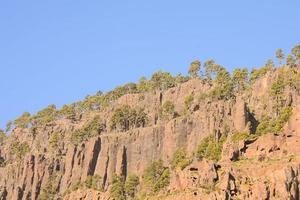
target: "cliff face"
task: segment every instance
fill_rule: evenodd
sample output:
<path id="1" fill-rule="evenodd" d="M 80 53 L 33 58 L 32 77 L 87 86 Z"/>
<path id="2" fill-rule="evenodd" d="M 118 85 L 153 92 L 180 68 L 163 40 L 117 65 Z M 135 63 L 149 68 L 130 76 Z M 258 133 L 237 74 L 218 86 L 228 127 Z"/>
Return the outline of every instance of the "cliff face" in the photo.
<path id="1" fill-rule="evenodd" d="M 125 178 L 132 172 L 142 178 L 143 173 L 149 164 L 160 159 L 168 166 L 176 150 L 181 148 L 186 149 L 186 154 L 193 159 L 187 168 L 171 170 L 169 186 L 162 192 L 147 198 L 152 199 L 289 199 L 299 200 L 300 178 L 300 126 L 299 122 L 300 116 L 299 87 L 289 88 L 284 89 L 284 104 L 293 108 L 293 113 L 280 133 L 267 133 L 253 139 L 244 139 L 233 142 L 229 137 L 236 132 L 253 133 L 265 114 L 275 116 L 274 109 L 274 100 L 268 93 L 271 83 L 278 77 L 277 72 L 273 70 L 258 80 L 246 91 L 237 95 L 235 99 L 227 100 L 193 99 L 189 107 L 185 107 L 186 97 L 190 95 L 197 96 L 209 90 L 212 86 L 208 83 L 199 79 L 193 79 L 163 92 L 157 91 L 143 94 L 142 99 L 140 94 L 128 94 L 121 97 L 103 110 L 84 113 L 76 121 L 65 119 L 60 119 L 36 128 L 34 132 L 28 128 L 16 128 L 1 146 L 0 151 L 1 162 L 0 173 L 0 199 L 37 199 L 43 191 L 48 189 L 55 193 L 53 199 L 110 199 L 109 189 L 111 185 L 113 174 L 119 175 Z M 148 117 L 147 126 L 138 128 L 132 128 L 124 132 L 109 129 L 109 121 L 114 111 L 121 105 L 145 108 Z M 221 159 L 217 162 L 206 159 L 199 160 L 195 158 L 195 152 L 200 141 L 212 134 L 217 142 L 223 134 L 228 136 L 222 147 Z M 100 116 L 106 127 L 104 131 L 84 142 L 74 144 L 71 139 L 72 132 L 82 127 L 96 115 Z M 85 181 L 88 177 L 98 175 L 101 179 L 102 191 L 86 188 L 71 189 L 74 184 Z M 169 119 L 160 119 L 159 114 L 161 106 L 168 101 L 173 103 L 176 116 Z M 20 157 L 11 153 L 12 146 L 17 140 L 19 144 L 26 141 L 29 145 L 29 151 Z M 54 146 L 51 142 L 51 137 L 54 133 L 58 135 L 58 140 Z"/>

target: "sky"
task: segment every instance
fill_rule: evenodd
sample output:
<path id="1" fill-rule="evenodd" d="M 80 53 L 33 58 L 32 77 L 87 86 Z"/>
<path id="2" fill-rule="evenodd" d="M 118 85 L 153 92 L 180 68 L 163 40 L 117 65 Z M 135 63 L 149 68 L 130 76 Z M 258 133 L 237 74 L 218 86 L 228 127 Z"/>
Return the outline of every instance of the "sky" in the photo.
<path id="1" fill-rule="evenodd" d="M 160 70 L 168 71 L 174 74 L 181 72 L 185 75 L 190 62 L 196 59 L 203 61 L 211 58 L 225 67 L 230 71 L 236 67 L 255 67 L 262 66 L 268 58 L 274 58 L 274 53 L 277 48 L 282 48 L 287 55 L 293 45 L 300 43 L 300 0 L 294 0 L 285 1 L 279 0 L 234 0 L 218 1 L 188 0 L 184 1 L 174 0 L 153 0 L 149 1 L 133 0 L 122 1 L 110 0 L 42 0 L 9 0 L 0 2 L 0 127 L 4 128 L 7 121 L 14 119 L 25 111 L 34 113 L 50 104 L 54 104 L 58 107 L 82 99 L 89 94 L 95 94 L 98 90 L 108 91 L 119 85 L 129 82 L 135 82 L 142 76 L 150 77 L 153 72 Z"/>

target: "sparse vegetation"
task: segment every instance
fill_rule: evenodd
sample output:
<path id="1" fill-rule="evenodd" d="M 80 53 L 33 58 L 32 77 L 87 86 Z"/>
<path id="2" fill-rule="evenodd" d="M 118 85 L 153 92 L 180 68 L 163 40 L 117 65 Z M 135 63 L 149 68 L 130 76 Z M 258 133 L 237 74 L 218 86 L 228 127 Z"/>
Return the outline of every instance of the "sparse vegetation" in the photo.
<path id="1" fill-rule="evenodd" d="M 211 135 L 201 140 L 201 141 L 197 147 L 196 154 L 196 156 L 198 160 L 203 160 L 201 159 L 205 158 L 209 160 L 218 161 L 220 160 L 223 146 L 224 141 L 225 143 L 226 137 L 224 134 L 219 141 L 216 141 L 213 135 Z"/>
<path id="2" fill-rule="evenodd" d="M 91 189 L 97 190 L 99 191 L 103 191 L 103 189 L 102 178 L 98 175 L 95 175 L 91 176 L 87 176 L 86 180 L 84 182 L 85 187 Z"/>
<path id="3" fill-rule="evenodd" d="M 92 120 L 85 124 L 82 128 L 75 130 L 72 134 L 71 139 L 74 144 L 76 144 L 80 143 L 98 135 L 103 131 L 105 130 L 106 126 L 105 124 L 100 117 L 101 116 L 95 116 Z"/>
<path id="4" fill-rule="evenodd" d="M 279 133 L 282 129 L 284 125 L 289 119 L 292 113 L 292 108 L 290 107 L 285 107 L 281 109 L 281 110 L 278 117 L 274 118 L 271 118 L 267 116 L 264 116 L 258 126 L 256 130 L 256 135 L 263 135 L 267 133 Z"/>
<path id="5" fill-rule="evenodd" d="M 0 131 L 0 147 L 2 145 L 6 138 L 7 137 L 5 133 L 1 128 Z"/>
<path id="6" fill-rule="evenodd" d="M 165 90 L 175 86 L 175 80 L 170 73 L 161 71 L 158 71 L 153 74 L 150 81 L 151 81 L 152 87 L 152 88 L 161 90 Z"/>
<path id="7" fill-rule="evenodd" d="M 29 151 L 30 150 L 29 146 L 27 142 L 20 142 L 17 140 L 15 140 L 11 145 L 10 150 L 12 154 L 16 155 L 17 158 L 20 159 L 24 157 Z"/>
<path id="8" fill-rule="evenodd" d="M 114 130 L 124 131 L 128 131 L 129 129 L 134 128 L 145 127 L 146 124 L 148 119 L 144 109 L 140 108 L 136 109 L 132 108 L 131 107 L 127 105 L 123 105 L 115 110 L 112 116 L 110 121 L 111 123 L 111 128 Z"/>
<path id="9" fill-rule="evenodd" d="M 28 127 L 30 123 L 30 113 L 26 112 L 24 112 L 21 116 L 16 119 L 15 119 L 14 123 L 15 127 L 22 128 L 28 128 Z"/>
<path id="10" fill-rule="evenodd" d="M 125 182 L 124 188 L 126 197 L 129 198 L 134 199 L 137 193 L 137 188 L 139 184 L 139 177 L 133 174 L 130 174 L 127 178 Z"/>
<path id="11" fill-rule="evenodd" d="M 162 106 L 160 109 L 159 114 L 160 118 L 163 119 L 171 119 L 175 117 L 175 108 L 174 104 L 170 101 L 166 101 Z"/>
<path id="12" fill-rule="evenodd" d="M 156 193 L 160 191 L 169 185 L 170 173 L 169 169 L 168 168 L 163 166 L 163 164 L 162 160 L 161 160 L 151 163 L 145 170 L 143 176 L 143 181 L 147 189 L 152 193 Z"/>
<path id="13" fill-rule="evenodd" d="M 217 100 L 226 99 L 231 99 L 229 98 L 233 97 L 233 84 L 229 73 L 223 68 L 219 66 L 219 68 L 216 74 L 216 77 L 213 82 L 214 82 L 214 86 L 210 94 L 212 98 Z"/>
<path id="14" fill-rule="evenodd" d="M 241 68 L 243 69 L 238 68 L 234 70 L 232 74 L 233 89 L 235 93 L 241 92 L 245 90 L 248 86 L 248 72 L 246 68 Z"/>
<path id="15" fill-rule="evenodd" d="M 282 49 L 277 49 L 276 52 L 276 57 L 278 60 L 279 64 L 281 64 L 283 59 L 284 59 L 284 55 Z"/>
<path id="16" fill-rule="evenodd" d="M 170 163 L 172 169 L 180 168 L 182 170 L 187 166 L 190 164 L 190 160 L 191 159 L 187 158 L 187 153 L 184 149 L 180 148 L 181 149 L 176 150 Z"/>
<path id="17" fill-rule="evenodd" d="M 52 133 L 49 139 L 49 143 L 52 149 L 53 148 L 54 149 L 58 147 L 59 139 L 59 134 L 57 132 L 53 132 L 55 133 Z"/>
<path id="18" fill-rule="evenodd" d="M 252 139 L 256 136 L 255 135 L 247 133 L 248 132 L 239 132 L 235 131 L 235 133 L 234 131 L 230 138 L 232 142 L 236 142 L 245 140 Z"/>
<path id="19" fill-rule="evenodd" d="M 186 111 L 190 109 L 191 105 L 194 100 L 194 96 L 193 95 L 190 95 L 186 96 L 184 101 L 185 109 Z"/>
<path id="20" fill-rule="evenodd" d="M 56 119 L 57 113 L 56 106 L 54 105 L 50 105 L 44 109 L 40 111 L 35 115 L 32 116 L 31 119 L 33 125 L 43 125 L 50 122 L 54 121 Z"/>
<path id="21" fill-rule="evenodd" d="M 124 200 L 126 199 L 125 194 L 124 185 L 124 181 L 123 177 L 122 177 L 115 175 L 114 174 L 110 190 L 110 196 L 111 196 L 113 200 Z"/>
<path id="22" fill-rule="evenodd" d="M 251 71 L 249 79 L 251 83 L 253 83 L 257 80 L 263 76 L 268 72 L 272 70 L 274 68 L 274 64 L 272 60 L 268 60 L 267 62 L 262 68 L 258 69 L 254 69 Z"/>
<path id="23" fill-rule="evenodd" d="M 201 64 L 200 61 L 197 60 L 193 61 L 190 65 L 190 66 L 188 70 L 188 72 L 191 78 L 195 78 L 198 77 L 198 72 L 199 74 Z"/>

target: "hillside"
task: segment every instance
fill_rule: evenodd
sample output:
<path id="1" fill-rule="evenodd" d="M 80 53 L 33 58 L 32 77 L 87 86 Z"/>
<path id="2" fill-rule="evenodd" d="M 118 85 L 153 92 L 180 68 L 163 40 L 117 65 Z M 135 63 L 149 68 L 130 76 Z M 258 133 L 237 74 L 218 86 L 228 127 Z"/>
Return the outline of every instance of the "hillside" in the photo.
<path id="1" fill-rule="evenodd" d="M 153 74 L 151 79 L 141 78 L 138 83 L 130 83 L 119 87 L 108 93 L 99 92 L 71 105 L 66 105 L 57 110 L 53 104 L 33 115 L 25 113 L 7 126 L 6 134 L 2 131 L 0 141 L 0 200 L 39 199 L 87 200 L 96 199 L 102 200 L 149 199 L 185 200 L 200 199 L 226 200 L 233 199 L 282 199 L 299 200 L 300 194 L 300 45 L 296 45 L 286 58 L 286 62 L 276 67 L 270 59 L 264 66 L 249 73 L 246 69 L 237 69 L 231 74 L 223 67 L 212 60 L 205 61 L 202 68 L 200 61 L 193 61 L 189 68 L 189 76 L 178 75 L 174 77 L 169 73 L 160 71 Z M 284 57 L 278 56 L 280 63 Z"/>

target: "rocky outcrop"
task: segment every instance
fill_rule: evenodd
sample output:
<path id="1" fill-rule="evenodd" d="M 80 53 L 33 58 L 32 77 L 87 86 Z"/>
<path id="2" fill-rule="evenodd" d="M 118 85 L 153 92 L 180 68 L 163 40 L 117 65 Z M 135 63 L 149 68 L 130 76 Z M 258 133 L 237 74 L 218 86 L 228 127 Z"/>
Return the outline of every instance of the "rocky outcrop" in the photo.
<path id="1" fill-rule="evenodd" d="M 252 88 L 230 100 L 214 100 L 208 99 L 200 100 L 199 96 L 210 89 L 211 85 L 201 79 L 194 79 L 163 92 L 156 91 L 143 94 L 143 98 L 138 94 L 125 94 L 103 110 L 92 111 L 81 114 L 77 121 L 65 119 L 60 119 L 37 128 L 35 135 L 30 128 L 22 129 L 16 128 L 0 148 L 0 199 L 37 199 L 45 189 L 55 192 L 53 199 L 93 199 L 106 200 L 110 199 L 108 192 L 112 181 L 113 173 L 126 178 L 128 174 L 134 173 L 141 178 L 144 170 L 152 162 L 161 159 L 165 166 L 169 165 L 175 151 L 180 148 L 186 149 L 186 154 L 192 161 L 184 170 L 176 169 L 171 171 L 170 184 L 165 193 L 149 198 L 157 199 L 161 198 L 182 200 L 187 199 L 213 199 L 217 200 L 242 199 L 284 199 L 299 200 L 299 174 L 300 130 L 299 126 L 300 112 L 298 89 L 285 91 L 288 97 L 286 103 L 294 108 L 293 114 L 281 133 L 277 134 L 270 133 L 251 140 L 246 139 L 233 142 L 229 139 L 234 131 L 239 132 L 254 133 L 264 113 L 272 111 L 272 98 L 266 94 L 276 74 L 269 73 L 253 84 Z M 109 121 L 115 109 L 122 105 L 137 106 L 145 109 L 148 117 L 147 124 L 143 127 L 131 129 L 125 132 L 119 132 L 110 129 Z M 217 143 L 222 137 L 228 136 L 222 148 L 221 160 L 217 162 L 195 159 L 195 152 L 200 141 L 209 135 L 213 135 Z M 95 116 L 100 116 L 106 128 L 96 136 L 76 144 L 71 140 L 72 133 L 81 128 Z M 159 118 L 160 107 L 167 101 L 174 103 L 175 117 L 168 120 Z M 86 181 L 90 176 L 99 176 L 103 187 L 101 191 L 77 186 Z M 12 153 L 11 146 L 16 141 L 28 143 L 30 150 L 20 158 Z M 185 106 L 185 99 L 189 94 L 195 97 L 188 110 Z M 55 145 L 49 143 L 49 139 L 55 133 L 60 137 Z M 74 185 L 79 187 L 72 191 Z"/>

